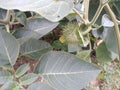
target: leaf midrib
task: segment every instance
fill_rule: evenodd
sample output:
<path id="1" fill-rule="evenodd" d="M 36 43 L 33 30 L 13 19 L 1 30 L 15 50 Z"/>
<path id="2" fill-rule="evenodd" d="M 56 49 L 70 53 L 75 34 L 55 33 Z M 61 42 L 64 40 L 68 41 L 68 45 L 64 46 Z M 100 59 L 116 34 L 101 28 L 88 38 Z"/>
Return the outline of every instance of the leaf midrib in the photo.
<path id="1" fill-rule="evenodd" d="M 74 72 L 68 72 L 64 73 L 66 72 L 62 73 L 42 73 L 43 76 L 50 75 L 72 75 L 79 74 L 92 72 L 97 72 L 95 71 L 99 72 L 98 71 L 100 72 L 100 70 L 94 70 L 92 71 L 86 71 Z"/>

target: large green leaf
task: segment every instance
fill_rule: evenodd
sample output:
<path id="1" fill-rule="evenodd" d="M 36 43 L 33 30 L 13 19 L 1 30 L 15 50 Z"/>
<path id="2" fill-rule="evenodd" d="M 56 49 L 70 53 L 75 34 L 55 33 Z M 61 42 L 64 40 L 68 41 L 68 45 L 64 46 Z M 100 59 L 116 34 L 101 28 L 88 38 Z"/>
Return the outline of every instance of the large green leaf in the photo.
<path id="1" fill-rule="evenodd" d="M 28 85 L 34 82 L 38 77 L 38 75 L 33 73 L 28 73 L 30 74 L 27 74 L 20 78 L 20 80 L 19 80 L 21 85 Z"/>
<path id="2" fill-rule="evenodd" d="M 40 40 L 37 40 L 32 38 L 30 39 L 23 44 L 21 46 L 20 51 L 21 55 L 27 55 L 33 58 L 38 58 L 45 53 L 51 50 L 52 50 L 52 48 L 50 44 L 44 41 Z"/>
<path id="3" fill-rule="evenodd" d="M 48 1 L 44 0 L 33 0 L 35 1 L 31 0 L 22 0 L 18 1 L 14 0 L 8 1 L 10 0 L 0 0 L 1 4 L 0 2 L 0 6 L 1 8 L 10 9 L 18 9 L 22 11 L 34 11 L 38 13 L 49 20 L 54 21 L 58 21 L 64 17 L 69 14 L 73 7 L 73 0 L 46 0 Z"/>
<path id="4" fill-rule="evenodd" d="M 98 55 L 97 53 L 98 57 L 97 55 L 98 59 L 99 57 L 98 62 L 100 60 L 102 62 L 111 60 L 110 59 L 110 57 L 112 61 L 113 60 L 117 58 L 118 56 L 118 47 L 115 33 L 113 27 L 110 27 L 111 25 L 110 24 L 108 25 L 109 27 L 106 27 L 106 26 L 101 29 L 100 28 L 101 32 L 100 35 L 95 35 L 100 37 L 104 40 L 104 44 L 100 45 L 100 47 L 98 47 L 97 51 Z M 102 56 L 103 53 L 103 58 Z M 105 60 L 108 59 L 110 60 Z M 98 30 L 97 31 L 98 33 Z"/>
<path id="5" fill-rule="evenodd" d="M 59 23 L 54 23 L 42 18 L 37 18 L 27 21 L 27 23 L 26 27 L 20 30 L 17 30 L 14 34 L 17 39 L 18 37 L 18 40 L 22 43 L 32 37 L 38 39 L 45 35 L 46 34 L 54 29 Z"/>
<path id="6" fill-rule="evenodd" d="M 19 45 L 17 41 L 12 35 L 8 33 L 4 30 L 0 30 L 0 66 L 2 66 L 9 63 L 12 65 L 14 65 L 19 54 Z"/>
<path id="7" fill-rule="evenodd" d="M 17 83 L 18 82 L 5 82 L 7 83 L 3 85 L 0 89 L 1 90 L 20 90 L 20 88 Z"/>
<path id="8" fill-rule="evenodd" d="M 49 84 L 50 85 L 57 90 L 79 90 L 86 86 L 85 85 L 97 76 L 97 75 L 100 71 L 97 67 L 91 64 L 79 59 L 73 55 L 60 51 L 56 52 L 57 51 L 52 51 L 48 53 L 43 56 L 40 60 L 35 69 L 35 72 L 38 73 L 42 74 L 44 78 L 45 79 L 46 79 Z"/>
<path id="9" fill-rule="evenodd" d="M 10 72 L 6 71 L 4 71 L 0 70 L 0 84 L 5 84 L 5 83 L 10 81 L 14 78 L 13 77 Z"/>
<path id="10" fill-rule="evenodd" d="M 28 87 L 28 89 L 26 90 L 55 90 L 49 86 L 45 83 L 40 82 L 36 82 L 32 84 Z"/>

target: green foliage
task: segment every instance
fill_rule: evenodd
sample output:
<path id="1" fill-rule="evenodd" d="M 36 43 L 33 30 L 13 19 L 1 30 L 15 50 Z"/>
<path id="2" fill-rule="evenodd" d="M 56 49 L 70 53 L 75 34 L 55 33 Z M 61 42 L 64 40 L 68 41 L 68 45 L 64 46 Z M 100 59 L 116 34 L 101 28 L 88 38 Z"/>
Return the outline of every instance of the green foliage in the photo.
<path id="1" fill-rule="evenodd" d="M 53 30 L 58 24 L 58 22 L 56 22 L 54 23 L 42 18 L 33 18 L 35 19 L 28 20 L 26 26 L 23 28 L 17 28 L 17 30 L 15 31 L 13 35 L 17 38 L 20 44 L 22 44 L 31 38 L 34 38 L 38 39 L 42 37 L 46 34 Z"/>
<path id="2" fill-rule="evenodd" d="M 38 62 L 37 66 L 34 71 L 36 73 L 41 73 L 44 79 L 47 80 L 47 81 L 50 85 L 51 86 L 56 89 L 59 90 L 64 90 L 70 88 L 71 90 L 75 90 L 82 89 L 84 86 L 86 84 L 93 79 L 94 79 L 99 72 L 100 71 L 98 67 L 97 69 L 96 66 L 90 64 L 84 61 L 79 59 L 72 55 L 64 52 L 58 51 L 60 52 L 53 51 L 55 52 L 51 51 L 53 52 L 50 52 L 46 54 L 41 58 L 39 64 Z M 91 77 L 88 77 L 88 73 L 89 75 Z M 64 81 L 65 85 L 63 83 Z M 62 68 L 61 66 L 62 64 Z M 86 79 L 87 77 L 87 81 Z"/>
<path id="3" fill-rule="evenodd" d="M 103 61 L 103 63 L 106 62 L 111 61 L 113 59 L 109 56 L 111 56 L 111 54 L 108 50 L 104 42 L 101 44 L 100 45 L 97 49 L 96 52 L 97 56 L 96 56 L 98 60 L 98 61 L 102 63 Z"/>
<path id="4" fill-rule="evenodd" d="M 20 90 L 20 88 L 17 83 L 18 82 L 6 82 L 0 89 L 3 90 Z"/>
<path id="5" fill-rule="evenodd" d="M 119 1 L 105 2 L 105 0 L 46 0 L 22 0 L 18 1 L 14 0 L 8 1 L 10 0 L 0 0 L 0 90 L 78 90 L 82 89 L 91 81 L 96 78 L 98 74 L 104 76 L 104 74 L 99 73 L 100 71 L 99 66 L 101 66 L 120 57 L 120 36 L 119 23 L 120 25 L 119 16 L 120 12 L 119 11 Z M 23 64 L 16 68 L 15 67 L 17 63 L 17 58 L 21 56 L 27 56 L 31 58 L 36 59 L 37 64 L 32 63 L 32 65 L 27 63 Z M 44 37 L 49 35 L 54 33 L 56 36 L 51 39 L 49 36 L 49 40 Z M 57 32 L 52 29 L 61 29 Z M 90 53 L 94 50 L 97 53 Z M 96 65 L 92 64 L 94 61 Z"/>
<path id="6" fill-rule="evenodd" d="M 118 19 L 120 20 L 120 14 L 119 7 L 120 9 L 120 4 L 119 0 L 118 1 L 116 0 L 115 2 L 111 2 L 111 7 L 113 10 L 113 11 Z"/>
<path id="7" fill-rule="evenodd" d="M 0 73 L 0 84 L 5 84 L 5 83 L 10 81 L 14 78 L 13 77 L 10 72 L 1 70 Z"/>
<path id="8" fill-rule="evenodd" d="M 10 9 L 18 9 L 22 11 L 34 11 L 38 13 L 44 17 L 52 21 L 54 21 L 54 22 L 59 20 L 66 16 L 71 11 L 73 7 L 73 3 L 72 0 L 57 1 L 57 2 L 54 0 L 49 0 L 45 1 L 41 0 L 37 1 L 39 0 L 32 1 L 26 0 L 24 4 L 23 2 L 25 1 L 23 0 L 18 2 L 18 4 L 16 4 L 16 0 L 12 0 L 10 4 L 9 1 L 10 0 L 6 0 L 4 1 L 0 0 L 1 4 L 0 2 L 0 6 L 1 8 Z"/>
<path id="9" fill-rule="evenodd" d="M 26 73 L 29 68 L 29 65 L 28 64 L 24 64 L 22 65 L 17 69 L 15 73 L 17 78 L 18 78 L 24 74 Z"/>
<path id="10" fill-rule="evenodd" d="M 105 37 L 105 40 L 104 40 L 107 46 L 108 50 L 109 50 L 117 54 L 118 54 L 118 46 L 116 38 L 115 33 L 113 28 L 105 28 L 105 30 L 107 34 Z M 111 37 L 112 35 L 112 39 Z M 113 48 L 113 46 L 114 46 L 114 47 Z"/>
<path id="11" fill-rule="evenodd" d="M 77 57 L 81 59 L 86 60 L 91 57 L 89 57 L 90 53 L 90 50 L 84 50 L 82 51 L 81 51 L 77 53 Z"/>
<path id="12" fill-rule="evenodd" d="M 25 13 L 21 12 L 15 12 L 15 19 L 23 25 L 26 25 L 26 20 L 27 22 L 26 17 Z"/>
<path id="13" fill-rule="evenodd" d="M 42 56 L 42 54 L 43 54 L 51 50 L 52 50 L 52 48 L 50 44 L 44 41 L 35 39 L 33 38 L 31 38 L 23 44 L 21 45 L 20 52 L 21 55 L 25 55 L 29 56 L 33 58 L 38 58 L 39 60 L 40 56 Z"/>
<path id="14" fill-rule="evenodd" d="M 35 83 L 30 85 L 28 88 L 28 90 L 53 90 L 52 87 L 51 87 L 47 85 L 46 84 L 46 83 L 39 82 L 35 82 Z"/>
<path id="15" fill-rule="evenodd" d="M 8 33 L 4 30 L 0 30 L 0 40 L 1 38 L 0 47 L 0 63 L 1 61 L 0 66 L 5 66 L 3 65 L 8 64 L 11 63 L 9 64 L 14 65 L 19 54 L 19 50 L 20 46 L 18 43 L 18 41 L 14 38 L 16 37 L 14 37 L 10 34 Z"/>
<path id="16" fill-rule="evenodd" d="M 38 75 L 33 73 L 28 73 L 30 74 L 27 74 L 20 78 L 20 80 L 19 80 L 21 85 L 28 85 L 34 82 L 38 77 Z"/>

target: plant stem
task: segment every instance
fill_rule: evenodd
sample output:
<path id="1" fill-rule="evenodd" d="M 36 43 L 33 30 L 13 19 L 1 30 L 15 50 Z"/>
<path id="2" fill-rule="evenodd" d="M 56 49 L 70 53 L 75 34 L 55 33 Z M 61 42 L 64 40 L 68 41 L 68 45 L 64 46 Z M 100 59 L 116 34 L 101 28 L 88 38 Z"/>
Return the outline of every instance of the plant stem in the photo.
<path id="1" fill-rule="evenodd" d="M 87 29 L 83 32 L 81 32 L 83 36 L 84 35 L 85 35 L 91 31 L 92 29 L 90 25 L 87 25 Z"/>
<path id="2" fill-rule="evenodd" d="M 118 20 L 117 21 L 117 22 L 120 26 L 120 21 Z"/>
<path id="3" fill-rule="evenodd" d="M 105 10 L 107 11 L 111 18 L 114 23 L 114 28 L 117 40 L 118 45 L 118 49 L 119 59 L 120 61 L 120 32 L 117 20 L 115 15 L 107 3 L 105 6 Z"/>
<path id="4" fill-rule="evenodd" d="M 5 25 L 6 29 L 7 32 L 10 33 L 9 24 Z"/>
<path id="5" fill-rule="evenodd" d="M 11 21 L 10 20 L 11 14 L 11 10 L 7 10 L 7 12 L 5 20 L 7 22 Z"/>
<path id="6" fill-rule="evenodd" d="M 83 22 L 83 23 L 87 23 L 86 22 L 82 16 L 76 8 L 73 8 L 73 10 L 80 18 Z"/>
<path id="7" fill-rule="evenodd" d="M 100 3 L 98 8 L 93 18 L 90 23 L 92 25 L 95 23 L 99 16 L 104 6 L 102 3 L 102 0 L 100 0 Z"/>
<path id="8" fill-rule="evenodd" d="M 3 20 L 0 20 L 0 23 L 5 24 L 7 24 L 7 22 Z"/>
<path id="9" fill-rule="evenodd" d="M 84 4 L 85 10 L 84 17 L 87 22 L 89 22 L 88 18 L 89 14 L 89 4 L 90 0 L 84 0 Z"/>
<path id="10" fill-rule="evenodd" d="M 88 38 L 90 42 L 89 45 L 89 50 L 92 51 L 92 45 L 90 39 L 90 33 L 88 33 Z"/>

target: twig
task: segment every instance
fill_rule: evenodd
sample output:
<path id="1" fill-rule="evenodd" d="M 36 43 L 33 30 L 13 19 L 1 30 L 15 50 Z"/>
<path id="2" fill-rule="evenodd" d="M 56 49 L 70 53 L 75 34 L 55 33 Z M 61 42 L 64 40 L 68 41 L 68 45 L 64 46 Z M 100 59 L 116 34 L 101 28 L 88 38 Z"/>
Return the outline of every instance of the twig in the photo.
<path id="1" fill-rule="evenodd" d="M 9 24 L 5 25 L 6 29 L 7 32 L 10 33 Z"/>
<path id="2" fill-rule="evenodd" d="M 0 20 L 0 23 L 5 24 L 7 24 L 7 22 L 3 20 Z"/>
<path id="3" fill-rule="evenodd" d="M 89 14 L 89 4 L 90 0 L 84 0 L 84 5 L 85 9 L 84 7 L 85 10 L 84 17 L 87 22 L 89 22 L 88 18 Z"/>
<path id="4" fill-rule="evenodd" d="M 73 8 L 73 10 L 80 18 L 83 22 L 83 23 L 87 23 L 86 22 L 83 18 L 82 16 L 76 8 Z"/>
<path id="5" fill-rule="evenodd" d="M 7 22 L 9 22 L 11 17 L 11 10 L 7 10 L 6 18 L 4 20 Z"/>
<path id="6" fill-rule="evenodd" d="M 120 21 L 118 20 L 117 21 L 117 22 L 120 26 Z"/>

